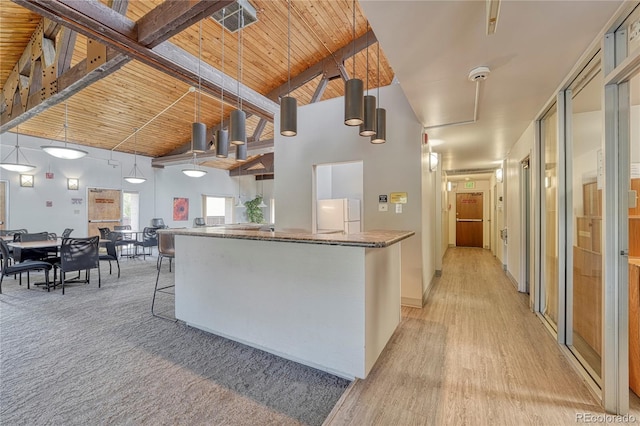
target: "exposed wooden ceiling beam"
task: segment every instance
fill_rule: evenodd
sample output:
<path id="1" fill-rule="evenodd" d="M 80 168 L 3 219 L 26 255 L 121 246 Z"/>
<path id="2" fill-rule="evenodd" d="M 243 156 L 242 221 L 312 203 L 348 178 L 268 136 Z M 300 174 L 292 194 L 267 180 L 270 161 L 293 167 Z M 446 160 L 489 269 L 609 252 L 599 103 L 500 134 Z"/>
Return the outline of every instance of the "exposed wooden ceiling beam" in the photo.
<path id="1" fill-rule="evenodd" d="M 151 162 L 152 167 L 159 168 L 166 166 L 185 164 L 193 160 L 193 154 L 189 153 L 183 153 L 179 154 L 171 155 L 153 158 Z M 266 140 L 248 142 L 248 151 L 272 150 L 274 144 L 274 139 L 264 139 Z M 204 153 L 199 153 L 197 156 L 198 162 L 214 161 L 217 159 L 215 150 L 211 150 Z M 235 154 L 235 145 L 231 145 L 229 148 L 229 155 L 230 157 Z"/>
<path id="2" fill-rule="evenodd" d="M 266 154 L 259 156 L 252 160 L 247 162 L 238 164 L 239 165 L 229 170 L 229 176 L 236 176 L 257 175 L 274 174 L 274 153 L 266 153 Z M 256 168 L 256 166 L 260 166 L 260 168 Z"/>
<path id="3" fill-rule="evenodd" d="M 96 0 L 77 1 L 73 0 L 13 0 L 18 4 L 41 15 L 45 16 L 91 38 L 103 42 L 130 58 L 123 58 L 118 68 L 126 61 L 134 58 L 188 84 L 195 85 L 201 80 L 201 89 L 219 98 L 221 90 L 222 73 L 207 64 L 202 64 L 198 68 L 198 58 L 166 41 L 159 44 L 152 49 L 138 42 L 138 30 L 136 23 L 119 14 Z M 243 110 L 271 120 L 279 105 L 244 85 L 240 85 L 243 102 Z M 144 30 L 149 33 L 167 39 L 181 30 L 164 21 L 160 22 L 156 19 L 152 30 Z M 238 102 L 238 97 L 236 92 L 237 82 L 228 76 L 224 77 L 226 100 L 232 105 Z M 33 116 L 24 117 L 25 110 L 20 115 L 7 117 L 4 113 L 1 121 L 0 132 L 5 131 Z M 206 14 L 214 9 L 213 4 L 219 9 L 229 4 L 232 0 L 224 0 L 213 2 L 209 0 L 192 0 L 190 4 L 207 4 Z M 41 106 L 39 113 L 74 94 L 66 92 L 63 96 L 56 97 L 57 102 L 52 100 Z M 158 40 L 150 40 L 149 45 L 155 45 Z M 100 78 L 95 78 L 83 88 Z M 185 13 L 184 8 L 177 8 Z"/>
<path id="4" fill-rule="evenodd" d="M 302 86 L 320 75 L 330 80 L 341 76 L 345 80 L 349 78 L 344 69 L 344 61 L 370 46 L 378 41 L 377 40 L 372 30 L 370 30 L 352 42 L 333 53 L 328 55 L 318 62 L 305 70 L 291 79 L 290 86 L 292 91 L 297 88 Z M 279 98 L 287 94 L 289 90 L 289 82 L 287 82 L 270 92 L 267 97 L 279 103 Z"/>

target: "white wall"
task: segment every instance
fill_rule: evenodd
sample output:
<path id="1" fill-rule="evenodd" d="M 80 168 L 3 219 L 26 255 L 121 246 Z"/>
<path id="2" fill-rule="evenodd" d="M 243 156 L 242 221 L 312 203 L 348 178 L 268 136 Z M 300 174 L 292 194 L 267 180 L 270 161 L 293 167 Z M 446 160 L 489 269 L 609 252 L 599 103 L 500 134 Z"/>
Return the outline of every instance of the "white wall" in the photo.
<path id="1" fill-rule="evenodd" d="M 60 233 L 66 228 L 74 228 L 74 235 L 82 236 L 87 234 L 87 187 L 94 187 L 126 190 L 140 193 L 140 227 L 147 226 L 153 217 L 162 217 L 168 226 L 191 226 L 193 218 L 202 215 L 202 195 L 237 196 L 237 181 L 229 177 L 227 171 L 209 168 L 207 175 L 200 179 L 189 178 L 181 172 L 182 166 L 173 166 L 162 169 L 152 169 L 150 158 L 137 155 L 137 164 L 147 181 L 141 184 L 131 184 L 121 179 L 129 174 L 134 162 L 134 155 L 87 147 L 79 147 L 89 152 L 86 157 L 75 160 L 65 160 L 52 157 L 41 150 L 39 146 L 51 144 L 49 140 L 20 135 L 20 146 L 31 164 L 37 167 L 32 173 L 35 179 L 33 188 L 20 188 L 20 173 L 7 171 L 0 168 L 0 180 L 8 180 L 9 186 L 7 229 L 25 228 L 33 232 L 44 231 Z M 190 202 L 188 222 L 173 222 L 172 217 L 173 197 L 188 197 Z M 15 144 L 16 135 L 8 132 L 0 135 L 0 155 L 4 158 Z M 67 178 L 79 178 L 80 189 L 74 192 L 67 189 Z M 249 182 L 245 189 L 255 194 L 255 183 Z M 82 198 L 82 204 L 72 205 L 72 198 Z M 46 179 L 45 174 L 48 170 L 54 174 L 54 179 Z M 114 160 L 115 167 L 108 164 L 110 158 Z M 52 201 L 52 207 L 46 207 L 46 201 Z"/>
<path id="2" fill-rule="evenodd" d="M 363 161 L 364 186 L 363 219 L 365 230 L 385 229 L 408 230 L 415 231 L 416 235 L 402 242 L 402 298 L 421 305 L 423 290 L 423 264 L 425 276 L 433 276 L 432 261 L 426 259 L 432 257 L 433 249 L 430 241 L 428 253 L 422 253 L 422 222 L 421 153 L 422 125 L 416 119 L 398 84 L 380 89 L 381 104 L 387 111 L 387 143 L 377 146 L 370 143 L 368 138 L 359 137 L 357 128 L 343 125 L 344 98 L 338 98 L 303 106 L 298 109 L 298 136 L 290 138 L 279 136 L 278 117 L 274 119 L 275 127 L 275 166 L 278 176 L 275 186 L 275 193 L 277 217 L 276 226 L 277 230 L 298 229 L 310 231 L 312 227 L 312 169 L 313 165 L 350 161 Z M 408 201 L 399 215 L 392 204 L 387 212 L 378 212 L 378 195 L 392 192 L 408 192 Z M 428 189 L 427 196 L 433 196 L 433 189 Z"/>
<path id="3" fill-rule="evenodd" d="M 504 213 L 506 220 L 506 227 L 508 230 L 508 243 L 506 247 L 507 271 L 516 282 L 520 285 L 522 240 L 521 239 L 522 229 L 520 199 L 520 172 L 522 168 L 521 161 L 529 155 L 533 157 L 535 137 L 535 124 L 533 121 L 527 128 L 520 138 L 512 148 L 506 160 L 505 175 L 505 194 Z M 538 178 L 534 167 L 530 167 L 530 178 L 532 181 Z M 531 219 L 532 224 L 534 217 L 532 214 Z M 533 244 L 533 237 L 530 242 Z M 531 249 L 533 252 L 533 245 Z"/>

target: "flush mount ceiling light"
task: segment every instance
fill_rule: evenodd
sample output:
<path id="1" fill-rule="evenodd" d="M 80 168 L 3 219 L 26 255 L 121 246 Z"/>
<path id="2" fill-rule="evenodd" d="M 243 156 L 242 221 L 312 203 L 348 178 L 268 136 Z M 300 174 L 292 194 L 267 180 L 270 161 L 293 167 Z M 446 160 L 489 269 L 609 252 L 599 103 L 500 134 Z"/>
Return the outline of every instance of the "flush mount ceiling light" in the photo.
<path id="1" fill-rule="evenodd" d="M 200 169 L 197 164 L 197 154 L 194 152 L 193 154 L 192 167 L 181 170 L 184 174 L 190 177 L 201 177 L 207 174 L 207 171 Z"/>
<path id="2" fill-rule="evenodd" d="M 349 126 L 358 126 L 363 123 L 364 115 L 364 97 L 363 84 L 362 80 L 354 78 L 356 74 L 355 70 L 356 68 L 355 64 L 356 60 L 355 31 L 356 20 L 355 15 L 355 0 L 353 2 L 353 48 L 353 77 L 345 82 L 345 106 L 344 123 Z"/>
<path id="3" fill-rule="evenodd" d="M 291 40 L 291 19 L 290 15 L 291 7 L 291 0 L 288 0 L 288 61 L 288 87 L 287 96 L 281 98 L 280 103 L 280 134 L 287 137 L 295 136 L 297 133 L 297 99 L 291 96 L 290 76 L 291 72 L 291 66 L 290 62 L 291 52 L 290 46 Z"/>
<path id="4" fill-rule="evenodd" d="M 56 146 L 52 145 L 42 146 L 40 148 L 50 155 L 58 158 L 67 159 L 76 159 L 81 158 L 88 154 L 89 152 L 67 146 L 68 113 L 67 104 L 65 102 L 65 112 L 64 135 L 64 146 Z"/>
<path id="5" fill-rule="evenodd" d="M 0 163 L 0 167 L 10 171 L 20 172 L 24 172 L 32 170 L 36 168 L 34 165 L 29 164 L 27 159 L 25 155 L 20 151 L 19 142 L 19 127 L 16 130 L 16 144 L 14 148 Z M 10 161 L 9 159 L 12 155 L 15 150 L 15 162 Z M 23 164 L 20 161 L 20 155 L 24 160 Z"/>
<path id="6" fill-rule="evenodd" d="M 134 165 L 131 171 L 128 176 L 124 177 L 124 181 L 125 180 L 130 183 L 137 184 L 145 182 L 146 178 L 142 174 L 138 168 L 137 163 L 137 134 L 139 129 L 134 129 L 135 134 L 134 145 Z"/>

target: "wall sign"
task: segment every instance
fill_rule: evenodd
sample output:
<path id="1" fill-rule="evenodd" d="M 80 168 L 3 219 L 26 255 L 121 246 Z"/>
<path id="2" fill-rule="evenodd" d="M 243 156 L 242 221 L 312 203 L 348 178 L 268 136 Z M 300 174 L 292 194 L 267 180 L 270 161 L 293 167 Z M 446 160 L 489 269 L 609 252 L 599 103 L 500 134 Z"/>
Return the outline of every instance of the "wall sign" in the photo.
<path id="1" fill-rule="evenodd" d="M 475 189 L 475 181 L 468 181 L 464 183 L 464 188 L 467 189 Z"/>
<path id="2" fill-rule="evenodd" d="M 406 192 L 393 192 L 391 193 L 390 194 L 390 201 L 391 203 L 400 204 L 406 204 L 407 202 L 408 197 Z"/>
<path id="3" fill-rule="evenodd" d="M 388 196 L 385 194 L 381 195 L 379 195 L 379 203 L 387 203 L 388 201 Z"/>

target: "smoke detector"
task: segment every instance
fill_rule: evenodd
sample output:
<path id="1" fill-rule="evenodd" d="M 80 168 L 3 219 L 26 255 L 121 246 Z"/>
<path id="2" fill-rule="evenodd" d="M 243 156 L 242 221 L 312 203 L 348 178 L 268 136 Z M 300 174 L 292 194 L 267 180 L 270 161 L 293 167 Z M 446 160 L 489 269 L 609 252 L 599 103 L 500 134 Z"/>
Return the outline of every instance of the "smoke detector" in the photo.
<path id="1" fill-rule="evenodd" d="M 486 79 L 490 73 L 490 69 L 488 67 L 484 66 L 480 66 L 471 70 L 469 74 L 468 79 L 473 82 L 476 81 L 486 80 Z"/>

